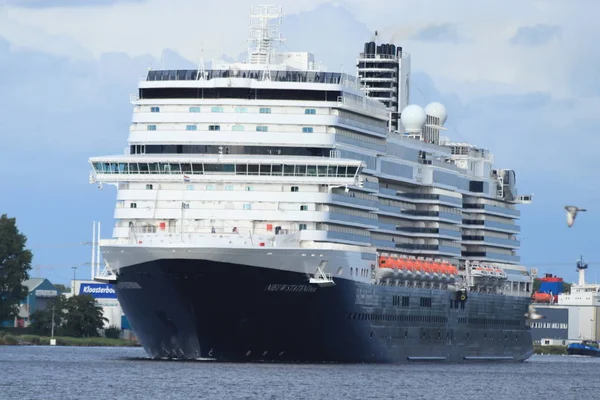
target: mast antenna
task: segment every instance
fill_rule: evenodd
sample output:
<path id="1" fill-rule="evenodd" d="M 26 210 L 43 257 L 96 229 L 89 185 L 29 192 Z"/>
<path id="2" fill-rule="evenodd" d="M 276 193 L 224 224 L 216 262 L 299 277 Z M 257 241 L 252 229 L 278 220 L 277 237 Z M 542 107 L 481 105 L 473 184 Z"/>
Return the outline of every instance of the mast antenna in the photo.
<path id="1" fill-rule="evenodd" d="M 248 62 L 251 64 L 257 64 L 263 66 L 263 80 L 270 80 L 270 65 L 272 61 L 273 49 L 284 41 L 279 30 L 282 18 L 282 6 L 258 5 L 260 6 L 252 6 L 250 16 L 250 31 L 248 55 Z"/>
<path id="2" fill-rule="evenodd" d="M 197 80 L 205 80 L 205 74 L 204 57 L 204 53 L 203 42 L 201 45 L 201 53 L 200 62 L 198 67 L 198 71 Z"/>

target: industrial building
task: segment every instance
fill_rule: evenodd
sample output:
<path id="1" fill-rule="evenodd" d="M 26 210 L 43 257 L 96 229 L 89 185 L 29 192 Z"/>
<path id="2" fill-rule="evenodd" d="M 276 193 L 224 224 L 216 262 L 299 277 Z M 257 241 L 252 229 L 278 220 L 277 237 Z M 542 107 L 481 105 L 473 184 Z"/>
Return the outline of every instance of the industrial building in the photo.
<path id="1" fill-rule="evenodd" d="M 2 321 L 1 327 L 9 327 L 24 328 L 30 326 L 30 315 L 39 310 L 44 310 L 47 306 L 49 301 L 55 298 L 59 295 L 59 291 L 48 279 L 42 278 L 32 278 L 23 282 L 23 284 L 28 290 L 27 297 L 20 303 L 18 315 L 12 320 L 6 321 Z"/>
<path id="2" fill-rule="evenodd" d="M 563 283 L 561 278 L 546 276 L 540 279 L 542 283 L 539 291 L 533 295 L 535 309 L 545 318 L 531 322 L 531 330 L 534 343 L 549 344 L 565 344 L 584 341 L 600 341 L 600 284 L 590 284 L 585 282 L 585 273 L 587 266 L 582 260 L 577 263 L 579 275 L 578 284 L 573 284 L 569 293 L 563 292 Z"/>
<path id="3" fill-rule="evenodd" d="M 126 330 L 130 329 L 128 321 L 124 314 L 117 298 L 116 293 L 111 284 L 102 283 L 92 280 L 73 280 L 71 284 L 71 293 L 67 294 L 67 297 L 71 297 L 74 292 L 77 295 L 91 295 L 98 303 L 102 307 L 104 317 L 108 320 L 105 324 L 105 328 L 111 326 Z"/>

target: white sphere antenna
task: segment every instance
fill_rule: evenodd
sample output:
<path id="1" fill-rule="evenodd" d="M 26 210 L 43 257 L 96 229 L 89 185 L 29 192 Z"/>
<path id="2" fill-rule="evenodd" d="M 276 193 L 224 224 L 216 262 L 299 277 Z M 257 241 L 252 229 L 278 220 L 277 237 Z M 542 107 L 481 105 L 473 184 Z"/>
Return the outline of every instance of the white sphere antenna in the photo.
<path id="1" fill-rule="evenodd" d="M 425 110 L 426 114 L 435 117 L 439 118 L 440 122 L 440 126 L 443 126 L 447 119 L 448 115 L 447 111 L 444 105 L 438 102 L 433 102 L 428 104 L 425 108 Z"/>
<path id="2" fill-rule="evenodd" d="M 401 122 L 404 127 L 406 132 L 421 132 L 426 120 L 426 115 L 425 110 L 421 107 L 417 105 L 409 105 L 403 109 L 401 113 Z"/>

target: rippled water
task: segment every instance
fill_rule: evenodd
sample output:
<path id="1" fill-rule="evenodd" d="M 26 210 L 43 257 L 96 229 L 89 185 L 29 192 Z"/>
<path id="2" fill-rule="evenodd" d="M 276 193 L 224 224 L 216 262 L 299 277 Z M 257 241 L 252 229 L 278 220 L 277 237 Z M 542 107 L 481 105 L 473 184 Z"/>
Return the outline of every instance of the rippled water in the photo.
<path id="1" fill-rule="evenodd" d="M 142 348 L 99 348 L 34 346 L 30 347 L 0 346 L 0 399 L 192 399 L 461 399 L 465 400 L 476 399 L 572 399 L 583 400 L 599 398 L 600 389 L 600 358 L 591 358 L 568 356 L 535 356 L 522 364 L 494 364 L 486 363 L 451 365 L 441 364 L 376 365 L 232 364 L 209 362 L 181 362 L 148 360 Z"/>

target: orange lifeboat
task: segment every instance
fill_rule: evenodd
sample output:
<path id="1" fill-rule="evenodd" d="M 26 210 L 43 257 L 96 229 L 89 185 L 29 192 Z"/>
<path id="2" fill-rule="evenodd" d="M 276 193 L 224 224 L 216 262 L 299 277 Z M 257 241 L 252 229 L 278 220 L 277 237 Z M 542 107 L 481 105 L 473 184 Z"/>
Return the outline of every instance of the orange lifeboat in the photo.
<path id="1" fill-rule="evenodd" d="M 405 264 L 407 271 L 414 272 L 416 271 L 416 267 L 415 260 L 411 259 L 407 259 L 405 263 Z"/>
<path id="2" fill-rule="evenodd" d="M 446 263 L 447 270 L 450 275 L 457 275 L 458 273 L 458 271 L 456 267 L 448 263 Z"/>
<path id="3" fill-rule="evenodd" d="M 552 297 L 549 293 L 535 292 L 532 297 L 534 302 L 540 302 L 547 303 L 551 302 Z"/>
<path id="4" fill-rule="evenodd" d="M 398 259 L 397 260 L 398 269 L 399 269 L 401 273 L 405 273 L 407 269 L 406 262 L 406 260 L 402 258 Z"/>
<path id="5" fill-rule="evenodd" d="M 444 274 L 449 275 L 450 273 L 450 269 L 448 264 L 443 262 L 438 264 L 439 267 L 441 272 Z"/>
<path id="6" fill-rule="evenodd" d="M 417 259 L 414 263 L 415 266 L 415 270 L 418 272 L 424 273 L 425 272 L 424 267 L 424 262 L 421 260 Z"/>
<path id="7" fill-rule="evenodd" d="M 427 262 L 426 263 L 426 271 L 432 274 L 439 273 L 439 268 L 438 264 L 434 262 L 429 261 Z"/>

